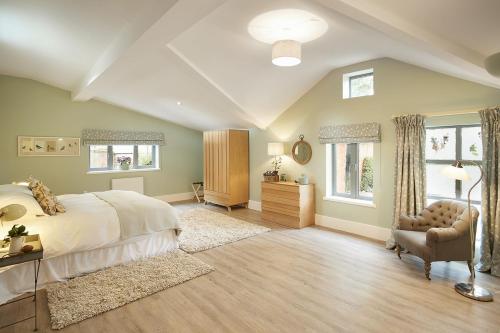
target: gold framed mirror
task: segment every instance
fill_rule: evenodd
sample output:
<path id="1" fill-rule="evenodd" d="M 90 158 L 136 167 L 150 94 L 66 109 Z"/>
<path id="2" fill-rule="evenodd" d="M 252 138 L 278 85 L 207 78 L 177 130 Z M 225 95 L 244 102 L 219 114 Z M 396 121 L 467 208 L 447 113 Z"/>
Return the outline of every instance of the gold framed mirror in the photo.
<path id="1" fill-rule="evenodd" d="M 299 135 L 299 141 L 295 142 L 292 148 L 292 156 L 295 161 L 300 164 L 303 165 L 307 164 L 310 160 L 312 156 L 312 149 L 310 144 L 306 141 L 304 141 L 304 135 L 300 134 L 302 135 Z"/>

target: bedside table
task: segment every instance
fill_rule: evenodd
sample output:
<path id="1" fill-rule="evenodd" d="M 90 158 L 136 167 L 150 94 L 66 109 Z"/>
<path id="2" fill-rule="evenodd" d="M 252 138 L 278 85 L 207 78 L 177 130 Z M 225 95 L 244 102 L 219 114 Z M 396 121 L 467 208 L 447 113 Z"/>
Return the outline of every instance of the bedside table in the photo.
<path id="1" fill-rule="evenodd" d="M 293 182 L 261 182 L 261 195 L 262 219 L 290 227 L 295 228 L 302 228 L 314 224 L 315 211 L 314 198 L 314 184 L 300 185 Z"/>
<path id="2" fill-rule="evenodd" d="M 0 307 L 26 299 L 33 297 L 35 309 L 34 315 L 7 325 L 0 327 L 0 330 L 18 323 L 34 318 L 35 320 L 35 326 L 34 331 L 37 331 L 37 301 L 36 292 L 41 259 L 43 259 L 43 249 L 39 235 L 29 235 L 25 237 L 25 245 L 33 245 L 33 251 L 26 253 L 21 252 L 16 254 L 0 253 L 0 267 L 4 267 L 32 261 L 34 266 L 34 294 L 23 297 L 0 305 Z"/>

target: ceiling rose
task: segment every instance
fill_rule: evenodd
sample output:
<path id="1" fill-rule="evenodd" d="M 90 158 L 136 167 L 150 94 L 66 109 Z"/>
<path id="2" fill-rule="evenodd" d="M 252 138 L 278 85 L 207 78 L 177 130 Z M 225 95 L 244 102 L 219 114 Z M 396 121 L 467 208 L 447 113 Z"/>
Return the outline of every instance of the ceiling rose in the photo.
<path id="1" fill-rule="evenodd" d="M 301 43 L 305 43 L 316 39 L 323 35 L 328 29 L 328 24 L 320 17 L 307 11 L 296 9 L 281 9 L 267 12 L 259 15 L 250 21 L 248 25 L 248 32 L 253 38 L 264 43 L 273 44 L 278 41 L 283 40 L 293 40 Z"/>

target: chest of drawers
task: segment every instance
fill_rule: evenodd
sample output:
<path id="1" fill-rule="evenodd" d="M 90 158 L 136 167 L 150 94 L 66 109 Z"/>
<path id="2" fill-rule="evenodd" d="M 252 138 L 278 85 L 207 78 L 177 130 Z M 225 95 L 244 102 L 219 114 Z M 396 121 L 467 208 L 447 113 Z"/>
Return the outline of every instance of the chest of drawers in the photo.
<path id="1" fill-rule="evenodd" d="M 262 219 L 294 228 L 302 228 L 306 226 L 314 224 L 314 217 L 315 213 L 314 204 L 314 184 L 301 185 L 291 182 L 261 182 L 261 197 Z"/>

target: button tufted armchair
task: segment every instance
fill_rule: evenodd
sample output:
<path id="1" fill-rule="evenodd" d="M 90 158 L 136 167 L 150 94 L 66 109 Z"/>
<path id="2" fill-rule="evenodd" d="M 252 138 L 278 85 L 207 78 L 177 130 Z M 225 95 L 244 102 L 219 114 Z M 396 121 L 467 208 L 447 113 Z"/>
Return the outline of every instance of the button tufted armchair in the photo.
<path id="1" fill-rule="evenodd" d="M 395 231 L 396 251 L 401 260 L 401 247 L 424 260 L 425 264 L 425 275 L 430 281 L 431 262 L 438 261 L 467 261 L 470 272 L 473 274 L 473 267 L 470 249 L 469 216 L 467 206 L 465 203 L 449 200 L 439 200 L 430 205 L 426 208 L 417 216 L 400 216 L 398 230 Z M 472 213 L 472 218 L 475 230 L 479 212 L 475 207 L 471 207 Z"/>

